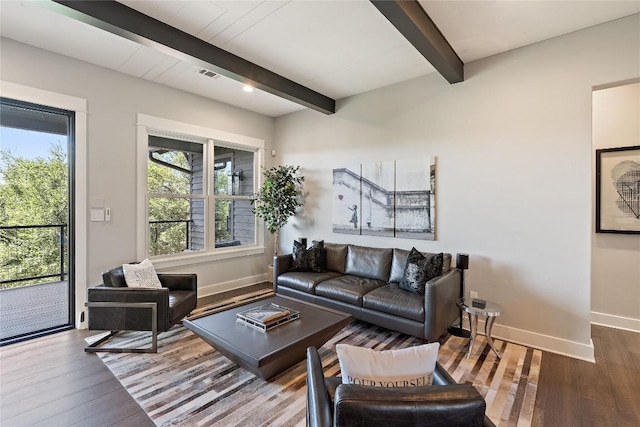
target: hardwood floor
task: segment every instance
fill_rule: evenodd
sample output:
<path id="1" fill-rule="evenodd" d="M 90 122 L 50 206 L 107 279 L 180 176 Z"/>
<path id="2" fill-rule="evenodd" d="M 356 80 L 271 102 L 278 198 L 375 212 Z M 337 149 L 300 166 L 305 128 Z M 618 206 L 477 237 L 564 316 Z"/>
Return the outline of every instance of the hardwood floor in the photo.
<path id="1" fill-rule="evenodd" d="M 97 332 L 82 330 L 72 330 L 0 348 L 0 423 L 3 427 L 24 426 L 44 426 L 48 427 L 69 426 L 153 426 L 153 423 L 97 356 L 83 351 L 86 345 L 84 338 Z"/>
<path id="2" fill-rule="evenodd" d="M 636 427 L 640 426 L 640 334 L 592 325 L 592 339 L 594 344 L 596 364 L 585 362 L 546 352 L 543 354 L 541 372 L 535 405 L 533 426 L 566 427 L 577 426 Z"/>
<path id="3" fill-rule="evenodd" d="M 57 334 L 0 348 L 0 423 L 3 427 L 34 426 L 58 427 L 69 426 L 154 426 L 151 421 L 95 354 L 84 353 L 84 338 L 96 332 L 72 330 Z M 533 426 L 607 426 L 640 427 L 640 334 L 601 327 L 593 326 L 592 335 L 596 352 L 596 364 L 544 352 L 534 415 Z"/>

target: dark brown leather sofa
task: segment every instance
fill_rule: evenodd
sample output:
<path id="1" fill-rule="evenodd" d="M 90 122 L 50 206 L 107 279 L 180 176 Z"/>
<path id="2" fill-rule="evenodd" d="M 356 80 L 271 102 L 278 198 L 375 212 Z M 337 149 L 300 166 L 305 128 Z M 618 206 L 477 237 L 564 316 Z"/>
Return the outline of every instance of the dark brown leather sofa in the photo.
<path id="1" fill-rule="evenodd" d="M 451 254 L 444 254 L 443 274 L 427 282 L 424 295 L 412 293 L 400 288 L 398 284 L 402 278 L 409 251 L 401 249 L 377 248 L 345 244 L 324 243 L 326 254 L 326 272 L 289 271 L 292 259 L 291 254 L 274 257 L 274 291 L 278 294 L 321 305 L 351 314 L 354 318 L 430 341 L 436 341 L 460 315 L 455 301 L 459 298 L 461 274 L 459 270 L 450 268 Z"/>
<path id="2" fill-rule="evenodd" d="M 485 416 L 486 404 L 479 392 L 470 384 L 457 384 L 441 365 L 437 363 L 432 386 L 396 388 L 373 387 L 351 384 L 342 384 L 340 377 L 324 377 L 320 356 L 315 348 L 310 346 L 307 350 L 307 426 L 314 427 L 376 427 L 380 426 L 409 427 L 421 426 L 440 427 L 495 427 L 492 421 Z"/>

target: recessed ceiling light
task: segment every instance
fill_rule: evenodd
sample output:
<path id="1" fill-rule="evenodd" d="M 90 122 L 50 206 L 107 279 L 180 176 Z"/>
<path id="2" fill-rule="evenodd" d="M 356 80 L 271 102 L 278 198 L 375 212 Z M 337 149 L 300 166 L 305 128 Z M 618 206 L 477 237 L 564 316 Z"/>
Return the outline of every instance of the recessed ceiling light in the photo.
<path id="1" fill-rule="evenodd" d="M 246 84 L 243 87 L 243 91 L 246 92 L 252 92 L 254 91 L 254 87 L 250 85 Z"/>

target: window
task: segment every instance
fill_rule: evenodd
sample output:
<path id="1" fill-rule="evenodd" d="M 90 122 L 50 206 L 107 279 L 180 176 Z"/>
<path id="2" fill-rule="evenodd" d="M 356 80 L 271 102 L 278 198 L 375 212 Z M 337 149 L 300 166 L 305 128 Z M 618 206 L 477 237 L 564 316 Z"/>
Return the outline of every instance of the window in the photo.
<path id="1" fill-rule="evenodd" d="M 215 247 L 223 247 L 255 244 L 255 219 L 249 197 L 253 194 L 254 168 L 254 152 L 230 148 L 222 146 L 214 146 L 214 173 L 215 217 Z"/>
<path id="2" fill-rule="evenodd" d="M 253 212 L 250 199 L 257 184 L 255 171 L 259 170 L 263 149 L 263 141 L 212 130 L 140 115 L 138 121 L 155 125 L 144 126 L 138 137 L 140 154 L 144 147 L 145 201 L 144 247 L 140 256 L 181 258 L 198 257 L 223 253 L 228 254 L 241 253 L 247 249 L 257 250 L 262 243 L 261 229 Z M 141 149 L 141 143 L 146 141 Z"/>

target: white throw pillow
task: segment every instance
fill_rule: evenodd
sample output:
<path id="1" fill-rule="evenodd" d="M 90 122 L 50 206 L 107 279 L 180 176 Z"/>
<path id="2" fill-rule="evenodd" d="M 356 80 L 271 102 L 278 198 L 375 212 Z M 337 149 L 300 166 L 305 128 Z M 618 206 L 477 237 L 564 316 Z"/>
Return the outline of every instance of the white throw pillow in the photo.
<path id="1" fill-rule="evenodd" d="M 337 344 L 336 349 L 340 366 L 343 384 L 355 384 L 380 387 L 411 387 L 431 385 L 439 348 L 439 342 L 402 349 L 394 350 L 376 351 L 368 348 L 353 346 L 345 344 Z"/>
<path id="2" fill-rule="evenodd" d="M 128 287 L 135 287 L 158 288 L 162 287 L 154 267 L 149 259 L 145 259 L 144 261 L 138 264 L 123 264 L 123 270 L 126 283 Z"/>

